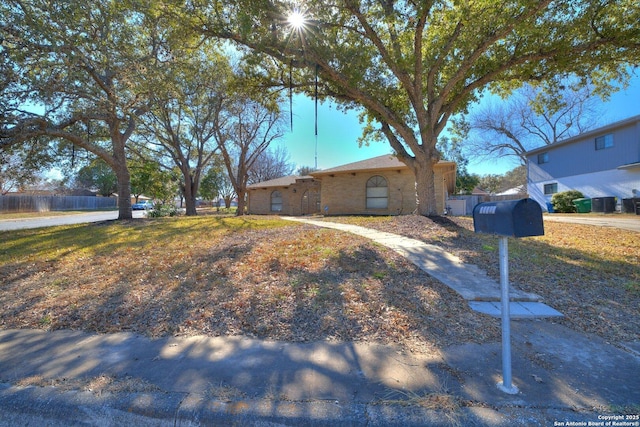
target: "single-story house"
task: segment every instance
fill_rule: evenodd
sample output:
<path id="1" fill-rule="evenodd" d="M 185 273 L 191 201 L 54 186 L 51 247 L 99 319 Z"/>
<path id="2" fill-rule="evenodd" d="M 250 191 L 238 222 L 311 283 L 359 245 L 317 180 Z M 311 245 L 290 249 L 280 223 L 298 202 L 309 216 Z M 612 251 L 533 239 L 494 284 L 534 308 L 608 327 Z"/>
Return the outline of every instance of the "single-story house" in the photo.
<path id="1" fill-rule="evenodd" d="M 248 214 L 273 214 L 302 215 L 318 213 L 329 215 L 397 215 L 414 213 L 416 206 L 415 174 L 407 166 L 392 155 L 384 155 L 365 160 L 311 173 L 307 176 L 290 176 L 254 184 L 248 186 Z M 445 213 L 447 196 L 455 192 L 456 166 L 455 162 L 439 162 L 435 167 L 437 211 Z"/>
<path id="2" fill-rule="evenodd" d="M 250 214 L 282 214 L 295 216 L 304 215 L 308 215 L 320 212 L 320 182 L 312 176 L 287 176 L 250 185 L 247 188 L 247 212 Z"/>

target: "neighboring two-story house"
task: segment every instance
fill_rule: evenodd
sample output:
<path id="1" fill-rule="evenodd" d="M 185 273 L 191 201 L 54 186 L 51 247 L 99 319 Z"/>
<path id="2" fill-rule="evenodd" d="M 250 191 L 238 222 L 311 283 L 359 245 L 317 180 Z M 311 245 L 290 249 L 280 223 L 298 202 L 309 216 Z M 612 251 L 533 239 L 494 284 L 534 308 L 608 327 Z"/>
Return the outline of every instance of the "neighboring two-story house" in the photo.
<path id="1" fill-rule="evenodd" d="M 570 190 L 578 190 L 588 198 L 616 197 L 619 207 L 622 200 L 640 196 L 640 115 L 599 128 L 568 139 L 527 152 L 528 178 L 528 196 L 539 202 L 545 211 L 554 193 Z"/>

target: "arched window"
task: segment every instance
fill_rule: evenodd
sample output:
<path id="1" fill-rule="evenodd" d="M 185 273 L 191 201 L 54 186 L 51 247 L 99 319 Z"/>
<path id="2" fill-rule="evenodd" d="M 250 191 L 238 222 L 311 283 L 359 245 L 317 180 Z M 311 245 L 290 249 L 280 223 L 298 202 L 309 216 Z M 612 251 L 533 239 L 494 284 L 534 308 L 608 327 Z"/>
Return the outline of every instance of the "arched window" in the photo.
<path id="1" fill-rule="evenodd" d="M 274 212 L 281 212 L 282 210 L 282 195 L 280 191 L 273 191 L 271 194 L 271 211 Z"/>
<path id="2" fill-rule="evenodd" d="M 383 177 L 378 175 L 370 178 L 366 184 L 366 209 L 386 209 L 388 206 L 388 187 L 387 180 Z"/>

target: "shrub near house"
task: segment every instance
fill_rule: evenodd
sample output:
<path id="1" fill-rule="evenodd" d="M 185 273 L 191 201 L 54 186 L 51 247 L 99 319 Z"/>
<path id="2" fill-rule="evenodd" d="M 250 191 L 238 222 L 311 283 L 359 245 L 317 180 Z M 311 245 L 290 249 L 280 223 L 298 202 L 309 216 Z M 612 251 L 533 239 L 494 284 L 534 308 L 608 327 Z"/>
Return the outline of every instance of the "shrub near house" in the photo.
<path id="1" fill-rule="evenodd" d="M 574 190 L 571 190 L 563 192 L 557 193 L 552 196 L 551 202 L 553 206 L 554 211 L 560 213 L 576 213 L 576 207 L 572 202 L 577 199 L 584 198 L 584 195 L 580 191 Z"/>

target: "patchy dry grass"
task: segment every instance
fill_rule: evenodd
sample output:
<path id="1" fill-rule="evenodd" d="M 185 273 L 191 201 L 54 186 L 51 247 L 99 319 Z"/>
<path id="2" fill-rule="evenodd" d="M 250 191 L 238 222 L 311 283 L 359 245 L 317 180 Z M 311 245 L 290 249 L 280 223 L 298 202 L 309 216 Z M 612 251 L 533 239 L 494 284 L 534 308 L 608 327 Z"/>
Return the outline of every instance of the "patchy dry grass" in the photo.
<path id="1" fill-rule="evenodd" d="M 510 282 L 514 287 L 541 295 L 545 301 L 567 316 L 562 322 L 578 330 L 595 333 L 611 342 L 640 340 L 640 234 L 620 229 L 564 223 L 545 222 L 545 236 L 520 239 L 509 239 L 509 266 Z M 343 218 L 339 220 L 395 233 L 439 245 L 460 257 L 464 262 L 477 265 L 499 281 L 498 239 L 493 236 L 473 233 L 473 222 L 471 218 L 459 217 L 441 218 L 435 222 L 427 218 L 414 216 L 367 218 Z"/>
<path id="2" fill-rule="evenodd" d="M 448 344 L 499 339 L 498 321 L 471 311 L 459 296 L 393 252 L 362 238 L 336 231 L 288 222 L 273 218 L 208 217 L 145 219 L 1 233 L 0 258 L 0 328 L 78 329 L 100 332 L 130 331 L 154 336 L 177 335 L 243 335 L 287 341 L 350 340 L 400 343 L 411 350 L 426 351 Z"/>
<path id="3" fill-rule="evenodd" d="M 128 331 L 154 336 L 181 335 L 242 335 L 286 341 L 347 340 L 398 343 L 413 351 L 430 351 L 442 346 L 466 342 L 482 342 L 499 340 L 499 321 L 471 311 L 463 299 L 394 252 L 355 235 L 265 217 L 207 217 L 146 219 L 0 233 L 0 328 L 78 329 L 105 333 Z M 571 224 L 547 223 L 545 236 L 523 239 L 510 239 L 510 275 L 514 287 L 537 293 L 568 317 L 561 321 L 576 329 L 593 332 L 613 342 L 640 340 L 640 240 L 637 233 Z M 390 218 L 330 218 L 401 234 L 439 245 L 498 278 L 497 238 L 472 233 L 472 219 L 460 218 L 433 220 L 416 215 Z"/>

